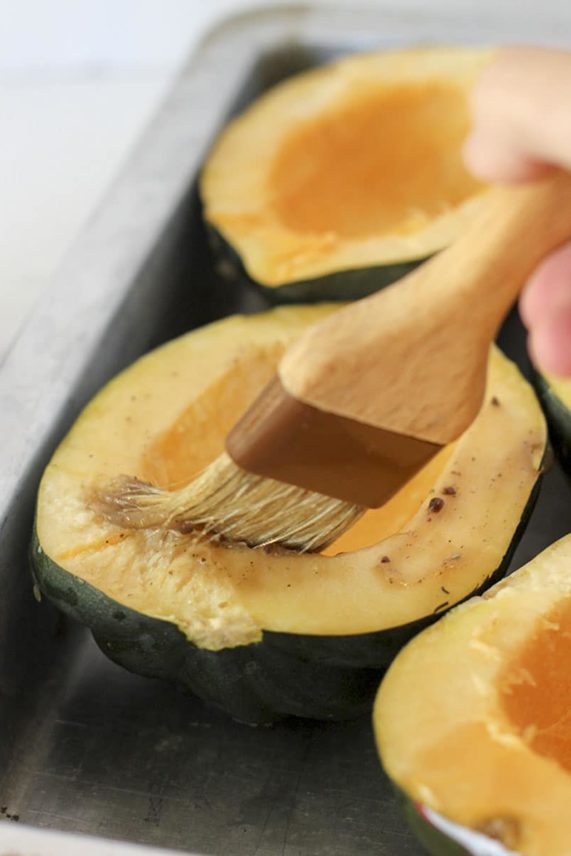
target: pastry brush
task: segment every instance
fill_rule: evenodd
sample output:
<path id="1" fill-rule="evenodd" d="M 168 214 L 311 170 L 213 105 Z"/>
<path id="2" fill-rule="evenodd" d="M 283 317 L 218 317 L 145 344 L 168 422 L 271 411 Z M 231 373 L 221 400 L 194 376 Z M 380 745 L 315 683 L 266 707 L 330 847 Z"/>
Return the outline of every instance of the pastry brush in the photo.
<path id="1" fill-rule="evenodd" d="M 163 527 L 257 545 L 277 544 L 298 550 L 318 550 L 337 538 L 365 509 L 382 505 L 444 446 L 466 431 L 483 404 L 489 348 L 504 317 L 530 273 L 545 255 L 571 236 L 571 176 L 558 171 L 544 180 L 523 186 L 491 188 L 467 231 L 451 246 L 385 290 L 340 309 L 304 332 L 283 356 L 275 376 L 227 436 L 226 451 L 186 487 L 171 493 L 124 476 L 98 492 L 97 504 L 107 517 L 122 526 Z"/>

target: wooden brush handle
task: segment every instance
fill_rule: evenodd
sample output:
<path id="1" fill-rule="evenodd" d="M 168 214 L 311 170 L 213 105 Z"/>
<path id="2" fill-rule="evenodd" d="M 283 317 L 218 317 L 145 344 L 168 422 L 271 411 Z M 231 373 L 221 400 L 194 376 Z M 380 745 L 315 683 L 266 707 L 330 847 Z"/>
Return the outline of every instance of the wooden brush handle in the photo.
<path id="1" fill-rule="evenodd" d="M 488 192 L 488 200 L 461 239 L 394 285 L 340 310 L 306 332 L 285 354 L 278 373 L 286 390 L 298 400 L 327 411 L 378 427 L 439 443 L 449 442 L 464 431 L 480 409 L 485 389 L 488 349 L 502 320 L 531 272 L 545 255 L 571 236 L 571 176 L 558 171 L 545 180 L 523 186 L 496 188 Z"/>

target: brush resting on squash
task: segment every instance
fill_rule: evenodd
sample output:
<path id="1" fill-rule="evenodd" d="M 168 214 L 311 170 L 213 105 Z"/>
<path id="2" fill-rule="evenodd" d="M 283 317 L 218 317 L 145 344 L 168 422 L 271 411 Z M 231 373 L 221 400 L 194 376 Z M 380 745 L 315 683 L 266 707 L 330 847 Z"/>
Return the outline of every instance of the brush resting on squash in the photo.
<path id="1" fill-rule="evenodd" d="M 471 424 L 483 401 L 489 347 L 503 318 L 535 265 L 571 234 L 571 175 L 559 173 L 529 186 L 492 189 L 478 216 L 457 242 L 392 286 L 340 310 L 305 332 L 282 358 L 277 374 L 229 435 L 228 451 L 185 488 L 170 493 L 126 479 L 102 489 L 94 503 L 120 525 L 169 527 L 258 545 L 275 543 L 299 550 L 316 550 L 331 542 L 368 507 L 382 504 L 445 443 L 453 441 Z M 334 454 L 324 439 L 329 431 L 335 435 Z"/>

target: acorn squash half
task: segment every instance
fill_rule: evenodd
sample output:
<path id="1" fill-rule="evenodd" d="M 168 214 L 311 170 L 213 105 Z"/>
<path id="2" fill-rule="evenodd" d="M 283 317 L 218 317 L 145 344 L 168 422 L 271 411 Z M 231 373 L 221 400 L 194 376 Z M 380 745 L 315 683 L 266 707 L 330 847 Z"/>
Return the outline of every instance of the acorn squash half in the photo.
<path id="1" fill-rule="evenodd" d="M 424 259 L 455 240 L 479 203 L 483 186 L 467 173 L 461 158 L 461 147 L 469 126 L 467 94 L 476 77 L 492 56 L 489 50 L 464 47 L 424 48 L 355 56 L 296 76 L 272 89 L 225 128 L 205 163 L 200 183 L 205 219 L 211 227 L 220 269 L 230 277 L 240 276 L 262 287 L 270 301 L 345 300 L 363 296 L 401 277 Z"/>
<path id="2" fill-rule="evenodd" d="M 570 856 L 571 844 L 571 536 L 564 537 L 489 592 L 462 605 L 414 639 L 397 657 L 382 683 L 375 706 L 374 720 L 380 755 L 386 771 L 406 799 L 408 816 L 431 854 L 487 856 Z"/>
<path id="3" fill-rule="evenodd" d="M 261 722 L 287 715 L 339 718 L 359 714 L 371 704 L 382 670 L 405 640 L 451 605 L 479 589 L 505 568 L 515 540 L 526 520 L 546 441 L 545 422 L 532 390 L 513 365 L 497 351 L 491 356 L 488 398 L 472 427 L 452 446 L 446 448 L 384 507 L 368 514 L 321 556 L 208 542 L 174 532 L 122 529 L 100 517 L 90 506 L 93 489 L 124 473 L 173 488 L 182 485 L 221 451 L 225 434 L 275 369 L 282 351 L 307 325 L 333 310 L 333 306 L 282 307 L 256 316 L 233 317 L 192 332 L 143 357 L 104 388 L 86 408 L 47 466 L 39 491 L 33 559 L 38 587 L 55 603 L 90 627 L 103 651 L 133 671 L 176 680 L 243 721 Z"/>

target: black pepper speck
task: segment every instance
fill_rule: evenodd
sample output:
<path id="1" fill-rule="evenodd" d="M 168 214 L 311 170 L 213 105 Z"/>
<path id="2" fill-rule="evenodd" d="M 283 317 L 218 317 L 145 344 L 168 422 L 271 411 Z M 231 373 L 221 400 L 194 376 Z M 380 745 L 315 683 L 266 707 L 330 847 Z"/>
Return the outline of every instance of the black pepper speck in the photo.
<path id="1" fill-rule="evenodd" d="M 439 513 L 442 509 L 444 505 L 444 500 L 439 497 L 433 497 L 430 501 L 428 505 L 428 510 L 434 513 Z"/>

